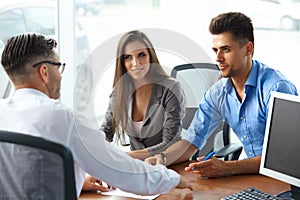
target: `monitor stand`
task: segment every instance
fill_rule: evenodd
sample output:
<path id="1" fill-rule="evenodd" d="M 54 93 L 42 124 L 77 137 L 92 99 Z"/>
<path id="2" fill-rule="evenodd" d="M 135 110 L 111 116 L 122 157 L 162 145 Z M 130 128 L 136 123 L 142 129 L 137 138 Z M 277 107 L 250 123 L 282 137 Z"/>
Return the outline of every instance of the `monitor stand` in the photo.
<path id="1" fill-rule="evenodd" d="M 300 187 L 297 187 L 293 185 L 291 185 L 291 189 L 292 197 L 293 198 L 296 200 L 300 200 Z"/>
<path id="2" fill-rule="evenodd" d="M 291 185 L 291 190 L 283 192 L 276 196 L 279 196 L 277 197 L 287 198 L 291 198 L 296 200 L 300 200 L 300 188 L 293 185 Z"/>

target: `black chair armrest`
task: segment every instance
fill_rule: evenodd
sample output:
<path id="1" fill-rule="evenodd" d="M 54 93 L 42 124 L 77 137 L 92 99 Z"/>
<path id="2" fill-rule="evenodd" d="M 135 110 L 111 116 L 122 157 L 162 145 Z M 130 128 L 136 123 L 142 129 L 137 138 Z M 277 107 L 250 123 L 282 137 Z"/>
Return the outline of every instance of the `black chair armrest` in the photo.
<path id="1" fill-rule="evenodd" d="M 223 160 L 228 160 L 229 155 L 231 155 L 230 161 L 231 160 L 238 160 L 239 157 L 241 153 L 243 148 L 240 144 L 236 143 L 231 143 L 216 151 L 215 156 L 215 157 L 220 158 L 226 158 Z"/>

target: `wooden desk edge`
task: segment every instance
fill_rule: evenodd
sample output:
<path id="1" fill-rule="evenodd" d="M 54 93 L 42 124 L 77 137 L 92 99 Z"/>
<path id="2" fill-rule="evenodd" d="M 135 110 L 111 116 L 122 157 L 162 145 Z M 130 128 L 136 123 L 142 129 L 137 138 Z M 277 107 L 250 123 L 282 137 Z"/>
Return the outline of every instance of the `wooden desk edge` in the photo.
<path id="1" fill-rule="evenodd" d="M 208 179 L 204 179 L 197 176 L 197 175 L 190 172 L 185 172 L 184 169 L 188 164 L 190 162 L 186 162 L 168 167 L 176 171 L 190 181 L 194 190 L 195 191 L 191 191 L 187 189 L 178 189 L 174 188 L 169 192 L 165 194 L 160 195 L 156 200 L 182 199 L 188 200 L 189 199 L 205 200 L 210 199 L 210 200 L 219 199 L 226 196 L 240 191 L 248 188 L 253 187 L 263 191 L 274 195 L 290 189 L 289 184 L 276 180 L 272 178 L 261 175 L 242 175 L 225 177 Z M 91 199 L 112 200 L 128 200 L 133 198 L 118 197 L 116 196 L 107 196 L 94 192 L 83 192 L 78 199 L 83 200 Z"/>

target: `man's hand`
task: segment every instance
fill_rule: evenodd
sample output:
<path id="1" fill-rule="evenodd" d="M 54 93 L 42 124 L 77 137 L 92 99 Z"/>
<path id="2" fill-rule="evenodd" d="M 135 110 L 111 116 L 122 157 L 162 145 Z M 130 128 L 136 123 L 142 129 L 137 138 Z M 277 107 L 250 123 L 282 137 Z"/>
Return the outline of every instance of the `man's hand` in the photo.
<path id="1" fill-rule="evenodd" d="M 193 163 L 189 164 L 189 166 L 185 168 L 185 171 L 191 171 L 198 174 L 203 177 L 209 178 L 214 177 L 218 177 L 235 175 L 240 174 L 258 174 L 259 172 L 259 168 L 260 164 L 261 156 L 255 156 L 257 157 L 240 160 L 238 160 L 224 161 L 214 157 L 206 161 L 202 161 L 204 157 L 197 158 L 198 162 Z"/>
<path id="2" fill-rule="evenodd" d="M 155 156 L 149 157 L 145 159 L 145 162 L 152 165 L 161 164 L 163 164 L 163 158 L 161 154 L 156 154 Z"/>
<path id="3" fill-rule="evenodd" d="M 214 157 L 206 161 L 202 161 L 204 157 L 199 157 L 201 158 L 197 158 L 198 162 L 192 163 L 190 163 L 188 167 L 185 168 L 185 171 L 191 171 L 198 174 L 202 177 L 207 178 L 218 177 L 227 176 L 231 175 L 231 173 L 228 169 L 226 163 L 226 162 Z"/>
<path id="4" fill-rule="evenodd" d="M 183 176 L 180 176 L 180 181 L 176 187 L 176 188 L 181 189 L 183 189 L 187 188 L 191 190 L 192 192 L 193 189 L 189 182 L 186 180 L 185 179 Z"/>
<path id="5" fill-rule="evenodd" d="M 108 192 L 110 188 L 109 186 L 104 186 L 102 183 L 102 181 L 91 176 L 86 176 L 85 179 L 85 181 L 83 185 L 82 190 L 87 191 L 100 190 L 98 191 L 104 192 Z"/>

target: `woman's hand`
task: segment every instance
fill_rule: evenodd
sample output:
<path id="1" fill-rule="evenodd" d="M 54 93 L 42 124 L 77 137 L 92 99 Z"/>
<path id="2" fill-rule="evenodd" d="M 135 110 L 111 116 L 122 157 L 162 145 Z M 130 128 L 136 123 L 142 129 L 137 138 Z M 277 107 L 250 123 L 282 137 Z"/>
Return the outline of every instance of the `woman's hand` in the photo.
<path id="1" fill-rule="evenodd" d="M 102 192 L 108 192 L 111 187 L 109 186 L 103 185 L 103 182 L 100 180 L 88 175 L 88 176 L 85 177 L 85 180 L 83 185 L 82 190 L 87 191 L 91 191 L 98 190 Z"/>

